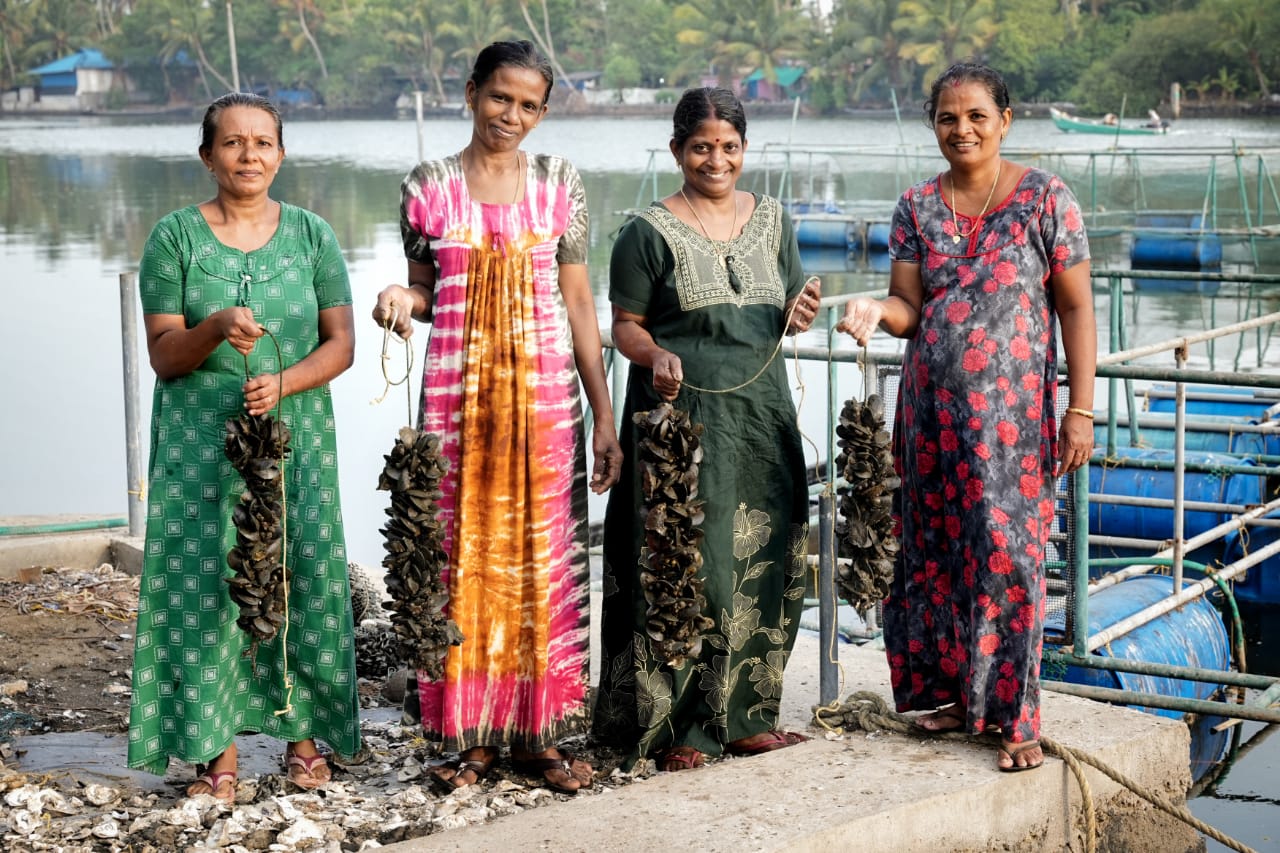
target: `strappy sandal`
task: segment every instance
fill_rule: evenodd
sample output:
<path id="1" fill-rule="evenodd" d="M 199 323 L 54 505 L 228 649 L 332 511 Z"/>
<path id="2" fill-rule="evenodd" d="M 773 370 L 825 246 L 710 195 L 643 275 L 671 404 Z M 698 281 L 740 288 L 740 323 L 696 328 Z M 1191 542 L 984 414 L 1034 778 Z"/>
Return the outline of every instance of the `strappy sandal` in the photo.
<path id="1" fill-rule="evenodd" d="M 916 727 L 928 732 L 937 734 L 955 731 L 963 731 L 967 723 L 967 715 L 965 709 L 959 705 L 953 703 L 916 719 L 913 722 Z"/>
<path id="2" fill-rule="evenodd" d="M 284 758 L 287 775 L 290 782 L 299 788 L 306 791 L 313 790 L 331 781 L 331 773 L 324 756 L 318 752 L 310 756 L 303 756 L 299 755 L 291 749 L 287 747 Z"/>
<path id="3" fill-rule="evenodd" d="M 1017 764 L 1017 756 L 1024 752 L 1040 747 L 1039 740 L 1032 740 L 1017 744 L 1002 742 L 997 751 L 997 768 L 1003 772 L 1018 772 L 1035 769 L 1042 766 L 1044 760 L 1042 755 L 1039 761 L 1021 765 Z M 1004 758 L 1008 758 L 1010 765 L 1005 767 L 1001 762 Z"/>
<path id="4" fill-rule="evenodd" d="M 531 776 L 541 775 L 547 787 L 554 791 L 573 797 L 583 788 L 589 788 L 592 784 L 594 772 L 589 765 L 576 759 L 570 751 L 557 749 L 561 757 L 513 759 L 513 764 L 516 769 Z M 579 788 L 570 788 L 551 779 L 548 774 L 557 771 L 562 772 L 578 783 Z"/>
<path id="5" fill-rule="evenodd" d="M 198 768 L 202 770 L 186 792 L 188 797 L 203 796 L 212 796 L 216 801 L 226 804 L 234 804 L 236 796 L 236 787 L 238 776 L 235 771 L 211 771 Z M 193 793 L 191 788 L 200 783 L 207 785 L 210 789 L 208 793 Z M 225 795 L 219 795 L 218 790 L 225 783 L 229 784 L 229 792 Z"/>
<path id="6" fill-rule="evenodd" d="M 704 766 L 706 762 L 705 755 L 695 748 L 686 746 L 677 746 L 660 751 L 655 756 L 655 760 L 660 770 L 667 772 L 676 772 L 681 770 L 694 769 Z"/>
<path id="7" fill-rule="evenodd" d="M 769 730 L 763 733 L 734 741 L 726 745 L 726 751 L 735 756 L 745 756 L 756 755 L 808 741 L 809 737 L 799 733 L 780 730 Z"/>
<path id="8" fill-rule="evenodd" d="M 449 760 L 432 768 L 429 772 L 428 777 L 432 785 L 441 793 L 450 794 L 471 784 L 477 784 L 489 775 L 498 758 L 498 753 L 495 751 L 481 760 L 457 758 Z M 458 777 L 467 772 L 471 773 L 476 777 L 473 783 L 460 782 Z M 452 771 L 451 775 L 445 776 L 441 771 Z"/>

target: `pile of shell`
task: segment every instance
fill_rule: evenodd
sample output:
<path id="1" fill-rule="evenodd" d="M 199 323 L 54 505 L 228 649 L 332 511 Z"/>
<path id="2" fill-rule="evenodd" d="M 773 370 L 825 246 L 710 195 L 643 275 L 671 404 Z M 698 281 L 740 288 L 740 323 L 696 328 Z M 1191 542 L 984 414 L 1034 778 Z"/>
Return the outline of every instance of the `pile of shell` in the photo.
<path id="1" fill-rule="evenodd" d="M 374 681 L 382 681 L 391 673 L 406 666 L 406 662 L 402 655 L 400 637 L 389 623 L 370 620 L 356 626 L 354 636 L 356 671 L 358 677 Z"/>
<path id="2" fill-rule="evenodd" d="M 414 668 L 426 672 L 431 679 L 439 679 L 443 674 L 444 661 L 449 645 L 459 645 L 464 639 L 456 624 L 446 616 L 449 594 L 441 576 L 448 559 L 442 547 L 442 528 L 438 517 L 439 483 L 447 471 L 448 463 L 440 454 L 440 437 L 404 426 L 386 460 L 377 488 L 391 492 L 391 505 L 385 510 L 390 519 L 383 529 L 385 553 L 382 564 L 387 570 L 385 582 L 390 597 L 391 622 L 400 641 L 402 658 Z"/>
<path id="3" fill-rule="evenodd" d="M 646 570 L 641 572 L 641 584 L 648 604 L 645 628 L 659 655 L 672 666 L 679 666 L 686 657 L 700 655 L 702 633 L 714 626 L 714 620 L 704 615 L 707 606 L 699 571 L 703 561 L 699 547 L 704 535 L 700 527 L 704 518 L 701 501 L 697 501 L 699 464 L 702 458 L 700 438 L 704 426 L 691 424 L 688 414 L 663 403 L 651 411 L 637 413 L 632 417 L 641 434 L 638 451 L 639 474 L 645 502 Z"/>
<path id="4" fill-rule="evenodd" d="M 883 400 L 873 393 L 864 403 L 852 398 L 844 404 L 837 429 L 840 451 L 836 462 L 846 484 L 839 488 L 839 518 L 835 524 L 840 556 L 849 560 L 837 564 L 837 591 L 859 612 L 867 611 L 887 595 L 892 578 L 895 558 L 901 546 L 893 533 L 892 499 L 901 482 L 894 471 L 890 434 L 885 429 Z"/>
<path id="5" fill-rule="evenodd" d="M 366 619 L 379 619 L 385 615 L 378 586 L 369 569 L 361 564 L 353 561 L 348 561 L 348 575 L 352 606 L 353 623 L 358 626 Z"/>
<path id="6" fill-rule="evenodd" d="M 239 606 L 238 625 L 252 637 L 254 643 L 271 640 L 286 620 L 284 571 L 281 559 L 283 540 L 282 510 L 283 488 L 282 460 L 290 452 L 290 433 L 286 425 L 267 413 L 255 416 L 243 415 L 226 421 L 225 455 L 244 480 L 246 489 L 231 516 L 236 530 L 236 545 L 228 552 L 227 561 L 234 574 L 229 580 L 231 597 Z"/>

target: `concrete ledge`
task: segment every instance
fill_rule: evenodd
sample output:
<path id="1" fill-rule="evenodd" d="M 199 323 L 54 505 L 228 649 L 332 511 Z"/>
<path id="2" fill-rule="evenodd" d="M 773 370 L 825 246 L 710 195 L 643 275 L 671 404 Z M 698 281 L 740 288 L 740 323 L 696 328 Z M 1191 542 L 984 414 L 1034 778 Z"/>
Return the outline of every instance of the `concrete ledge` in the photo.
<path id="1" fill-rule="evenodd" d="M 1084 850 L 1079 789 L 1067 766 L 1050 757 L 1039 771 L 1012 774 L 995 771 L 995 746 L 880 732 L 822 736 L 811 742 L 751 758 L 727 759 L 698 770 L 663 774 L 624 787 L 499 819 L 485 825 L 446 832 L 387 846 L 393 851 L 598 851 L 604 853 L 674 849 L 705 851 L 787 851 L 791 853 L 846 851 L 892 851 L 899 852 Z M 1083 750 L 1174 802 L 1182 802 L 1189 782 L 1188 729 L 1178 721 L 1047 692 L 1042 709 L 1045 733 L 1060 742 Z M 1088 775 L 1099 820 L 1099 849 L 1136 853 L 1204 850 L 1196 832 L 1149 806 L 1090 768 Z M 806 727 L 817 692 L 818 642 L 810 634 L 801 637 L 787 672 L 783 718 L 788 728 Z M 846 691 L 873 690 L 888 697 L 887 668 L 881 651 L 842 645 L 840 652 Z"/>
<path id="2" fill-rule="evenodd" d="M 125 527 L 103 527 L 95 529 L 43 532 L 64 525 L 103 523 L 104 517 L 85 515 L 62 515 L 58 516 L 0 516 L 0 528 L 17 531 L 30 530 L 31 534 L 19 532 L 0 536 L 0 579 L 14 579 L 24 569 L 36 567 L 91 569 L 108 562 L 122 571 L 135 575 L 141 574 L 143 541 L 141 537 L 130 537 Z"/>

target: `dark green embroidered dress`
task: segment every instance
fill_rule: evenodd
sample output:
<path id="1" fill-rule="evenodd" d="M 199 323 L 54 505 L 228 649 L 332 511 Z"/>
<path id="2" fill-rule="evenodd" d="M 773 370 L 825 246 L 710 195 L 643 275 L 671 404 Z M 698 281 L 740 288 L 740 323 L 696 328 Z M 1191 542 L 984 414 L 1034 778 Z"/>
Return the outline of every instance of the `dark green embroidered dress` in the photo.
<path id="1" fill-rule="evenodd" d="M 223 752 L 239 732 L 262 732 L 286 741 L 320 738 L 341 755 L 353 755 L 360 747 L 351 604 L 338 487 L 334 417 L 329 387 L 323 386 L 284 398 L 279 413 L 292 432 L 292 453 L 285 459 L 285 564 L 290 576 L 288 629 L 249 656 L 249 638 L 236 624 L 238 609 L 228 595 L 226 556 L 236 538 L 230 515 L 245 486 L 223 453 L 226 420 L 243 412 L 244 358 L 224 340 L 199 368 L 184 376 L 156 381 L 153 405 L 147 529 L 135 648 L 128 754 L 128 766 L 163 774 L 170 758 L 205 763 Z M 270 336 L 261 337 L 248 359 L 251 373 L 276 372 L 305 358 L 319 343 L 318 312 L 352 303 L 347 270 L 332 229 L 320 217 L 300 208 L 281 204 L 279 228 L 265 247 L 246 253 L 219 243 L 196 206 L 177 211 L 160 220 L 147 241 L 139 274 L 142 306 L 146 314 L 182 314 L 190 328 L 221 309 L 246 304 L 280 344 L 280 358 Z M 286 667 L 293 691 L 283 686 Z"/>
<path id="2" fill-rule="evenodd" d="M 625 764 L 669 746 L 691 746 L 708 755 L 719 755 L 727 743 L 776 727 L 785 663 L 793 645 L 802 603 L 809 513 L 803 451 L 782 356 L 775 359 L 758 379 L 730 393 L 705 393 L 688 388 L 727 389 L 749 381 L 768 360 L 784 331 L 784 303 L 802 290 L 804 277 L 792 226 L 776 200 L 757 195 L 755 211 L 728 250 L 742 289 L 735 294 L 716 246 L 655 203 L 623 228 L 612 252 L 610 302 L 643 317 L 656 343 L 681 357 L 685 383 L 674 405 L 705 426 L 698 498 L 705 501 L 703 564 L 707 612 L 716 624 L 704 637 L 701 654 L 674 668 L 655 656 L 645 630 L 645 600 L 639 577 L 644 551 L 643 500 L 634 464 L 637 436 L 630 417 L 659 405 L 649 369 L 631 366 L 620 441 L 627 456 L 620 482 L 611 489 L 605 524 L 601 677 L 593 721 L 595 736 L 631 754 Z"/>

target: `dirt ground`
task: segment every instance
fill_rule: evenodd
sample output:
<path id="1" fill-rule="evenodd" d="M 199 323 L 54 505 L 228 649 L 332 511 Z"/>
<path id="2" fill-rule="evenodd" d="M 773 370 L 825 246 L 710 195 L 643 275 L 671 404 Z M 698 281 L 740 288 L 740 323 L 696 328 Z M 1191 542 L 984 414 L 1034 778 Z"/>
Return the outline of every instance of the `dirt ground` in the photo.
<path id="1" fill-rule="evenodd" d="M 72 731 L 125 732 L 127 724 L 138 580 L 105 566 L 91 570 L 46 569 L 21 580 L 0 582 L 0 742 L 17 734 Z"/>

